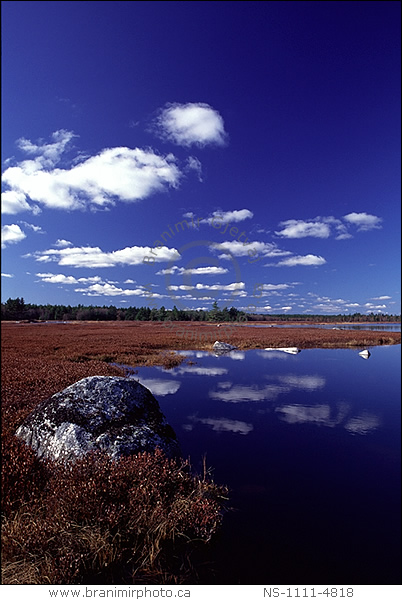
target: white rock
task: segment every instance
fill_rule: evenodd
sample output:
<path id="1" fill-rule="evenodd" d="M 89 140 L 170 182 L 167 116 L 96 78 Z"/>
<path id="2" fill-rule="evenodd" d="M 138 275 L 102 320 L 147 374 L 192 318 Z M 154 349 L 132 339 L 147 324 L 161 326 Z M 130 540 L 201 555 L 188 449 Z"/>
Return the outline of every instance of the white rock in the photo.
<path id="1" fill-rule="evenodd" d="M 278 351 L 283 352 L 294 355 L 298 354 L 300 351 L 301 350 L 296 347 L 290 347 L 286 348 L 265 348 L 266 351 Z"/>
<path id="2" fill-rule="evenodd" d="M 236 349 L 236 347 L 230 344 L 224 342 L 216 341 L 214 342 L 213 349 L 216 355 L 217 354 L 221 354 Z"/>

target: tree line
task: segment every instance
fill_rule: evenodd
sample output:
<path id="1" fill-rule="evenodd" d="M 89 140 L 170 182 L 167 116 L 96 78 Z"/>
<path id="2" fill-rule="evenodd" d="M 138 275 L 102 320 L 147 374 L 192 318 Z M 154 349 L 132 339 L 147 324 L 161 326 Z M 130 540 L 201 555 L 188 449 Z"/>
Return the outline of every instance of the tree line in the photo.
<path id="1" fill-rule="evenodd" d="M 215 301 L 210 311 L 199 310 L 185 310 L 179 309 L 175 306 L 171 309 L 167 309 L 163 306 L 159 308 L 139 307 L 118 308 L 114 306 L 85 306 L 80 304 L 76 306 L 66 305 L 40 305 L 25 303 L 23 298 L 9 299 L 1 305 L 1 320 L 55 321 L 117 321 L 131 321 L 135 320 L 144 321 L 204 321 L 225 322 L 245 320 L 247 315 L 234 307 L 220 309 Z"/>
<path id="2" fill-rule="evenodd" d="M 209 321 L 216 322 L 257 321 L 272 322 L 276 321 L 291 322 L 313 322 L 317 323 L 328 322 L 400 322 L 401 316 L 378 313 L 362 314 L 358 312 L 350 315 L 312 315 L 300 314 L 272 315 L 248 314 L 233 307 L 220 309 L 215 300 L 210 310 L 187 310 L 179 309 L 175 306 L 171 309 L 167 309 L 163 306 L 159 308 L 139 307 L 118 308 L 114 306 L 54 305 L 50 304 L 40 305 L 25 303 L 23 298 L 9 299 L 1 305 L 1 319 L 5 321 L 10 320 L 47 321 L 134 321 Z"/>

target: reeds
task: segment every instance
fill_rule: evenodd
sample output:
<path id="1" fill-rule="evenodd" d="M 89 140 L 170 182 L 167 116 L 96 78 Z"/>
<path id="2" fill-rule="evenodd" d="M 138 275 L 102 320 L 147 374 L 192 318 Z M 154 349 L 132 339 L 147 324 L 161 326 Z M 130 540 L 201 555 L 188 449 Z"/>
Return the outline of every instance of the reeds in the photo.
<path id="1" fill-rule="evenodd" d="M 3 504 L 2 543 L 2 580 L 4 584 L 46 584 L 129 583 L 147 581 L 176 583 L 194 579 L 196 569 L 189 567 L 189 555 L 194 544 L 208 542 L 217 530 L 221 522 L 227 491 L 204 475 L 199 477 L 192 474 L 188 462 L 168 460 L 159 449 L 153 454 L 145 453 L 112 461 L 106 454 L 93 453 L 73 464 L 40 463 L 23 443 L 16 441 L 13 452 L 5 455 L 5 498 Z M 18 479 L 20 488 L 9 486 Z M 28 482 L 30 472 L 33 477 L 33 484 Z M 21 475 L 28 476 L 25 485 Z M 10 460 L 17 474 L 13 475 Z"/>

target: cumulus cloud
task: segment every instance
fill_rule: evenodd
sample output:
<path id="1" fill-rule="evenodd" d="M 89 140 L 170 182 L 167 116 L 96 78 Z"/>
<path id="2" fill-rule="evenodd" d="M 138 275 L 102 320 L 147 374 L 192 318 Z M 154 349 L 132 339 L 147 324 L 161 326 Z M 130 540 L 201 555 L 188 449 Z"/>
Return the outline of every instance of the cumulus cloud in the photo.
<path id="1" fill-rule="evenodd" d="M 15 224 L 7 225 L 2 226 L 1 234 L 2 236 L 2 248 L 4 248 L 10 244 L 17 243 L 26 238 L 26 234 L 22 230 L 19 225 Z"/>
<path id="2" fill-rule="evenodd" d="M 330 236 L 331 231 L 328 223 L 317 221 L 307 221 L 291 219 L 280 223 L 280 225 L 283 229 L 274 233 L 279 236 L 287 238 L 302 238 L 306 237 L 327 238 Z"/>
<path id="3" fill-rule="evenodd" d="M 353 212 L 344 216 L 343 219 L 349 223 L 358 227 L 358 231 L 367 231 L 378 228 L 381 228 L 382 219 L 374 215 L 371 215 L 364 212 L 360 213 Z"/>
<path id="4" fill-rule="evenodd" d="M 92 284 L 97 283 L 101 281 L 101 277 L 97 276 L 91 277 L 86 277 L 76 278 L 73 276 L 67 276 L 63 274 L 43 273 L 36 273 L 36 276 L 40 278 L 41 281 L 48 283 L 68 285 L 77 284 L 79 283 L 84 284 Z"/>
<path id="5" fill-rule="evenodd" d="M 20 212 L 26 211 L 39 212 L 38 210 L 34 210 L 35 207 L 29 204 L 26 199 L 26 194 L 22 192 L 14 190 L 7 190 L 1 193 L 1 210 L 2 214 L 16 214 Z"/>
<path id="6" fill-rule="evenodd" d="M 73 291 L 81 293 L 88 296 L 145 296 L 149 294 L 144 288 L 128 289 L 119 288 L 113 284 L 106 282 L 101 283 L 96 283 L 91 285 L 86 288 L 77 288 Z M 152 297 L 159 297 L 159 294 L 152 294 Z"/>
<path id="7" fill-rule="evenodd" d="M 211 216 L 205 219 L 200 220 L 200 223 L 209 224 L 219 229 L 218 225 L 221 225 L 231 223 L 240 222 L 253 217 L 252 211 L 245 209 L 239 209 L 241 210 L 227 211 L 223 211 L 219 210 L 213 212 Z"/>
<path id="8" fill-rule="evenodd" d="M 311 237 L 325 239 L 335 234 L 335 240 L 344 240 L 354 237 L 350 231 L 350 226 L 356 226 L 358 231 L 366 231 L 381 227 L 382 218 L 364 213 L 353 213 L 344 216 L 342 220 L 332 216 L 318 216 L 312 219 L 305 220 L 295 219 L 290 219 L 282 222 L 278 225 L 282 228 L 274 233 L 281 238 L 293 239 Z"/>
<path id="9" fill-rule="evenodd" d="M 176 285 L 172 285 L 168 286 L 168 289 L 174 291 L 183 290 L 181 291 L 200 290 L 225 291 L 231 291 L 242 290 L 246 287 L 244 282 L 234 282 L 236 283 L 226 284 L 227 285 L 220 284 L 210 285 L 198 283 L 194 285 L 182 285 L 178 286 Z"/>
<path id="10" fill-rule="evenodd" d="M 288 267 L 299 266 L 318 266 L 322 265 L 326 263 L 326 261 L 323 257 L 310 254 L 302 256 L 294 256 L 284 259 L 279 262 L 277 266 L 284 266 Z"/>
<path id="11" fill-rule="evenodd" d="M 283 256 L 291 254 L 291 252 L 282 250 L 274 243 L 269 243 L 256 241 L 252 242 L 243 242 L 236 240 L 231 241 L 227 241 L 220 243 L 213 243 L 209 246 L 212 252 L 225 252 L 237 257 L 246 256 L 257 256 L 268 257 Z M 219 256 L 219 258 L 228 258 L 225 254 Z"/>
<path id="12" fill-rule="evenodd" d="M 1 276 L 7 278 L 13 278 L 14 276 L 13 274 L 3 273 L 1 273 Z"/>
<path id="13" fill-rule="evenodd" d="M 176 103 L 172 104 L 168 104 L 161 112 L 156 121 L 156 131 L 160 137 L 167 139 L 178 145 L 185 146 L 197 145 L 201 147 L 208 145 L 224 145 L 227 137 L 224 127 L 224 123 L 220 113 L 205 103 L 191 103 L 183 104 Z"/>
<path id="14" fill-rule="evenodd" d="M 67 247 L 36 252 L 32 255 L 25 256 L 32 256 L 39 262 L 45 263 L 52 262 L 56 262 L 61 266 L 96 268 L 111 267 L 125 265 L 136 265 L 143 264 L 144 260 L 152 256 L 155 262 L 166 262 L 179 260 L 181 256 L 177 250 L 173 248 L 161 247 L 154 249 L 147 247 L 134 246 L 110 252 L 104 252 L 98 247 Z M 151 250 L 153 250 L 153 254 L 151 256 Z"/>
<path id="15" fill-rule="evenodd" d="M 156 192 L 178 186 L 181 174 L 173 155 L 161 156 L 150 150 L 122 147 L 106 148 L 96 155 L 85 159 L 69 168 L 56 167 L 73 134 L 64 130 L 54 133 L 55 141 L 51 144 L 36 145 L 28 140 L 20 140 L 19 147 L 26 153 L 33 154 L 34 158 L 19 163 L 6 169 L 3 175 L 3 182 L 11 189 L 4 191 L 3 212 L 14 213 L 29 209 L 37 212 L 40 206 L 63 210 L 72 210 L 113 206 L 118 200 L 126 202 L 135 202 L 145 198 Z"/>
<path id="16" fill-rule="evenodd" d="M 173 267 L 166 269 L 161 270 L 156 273 L 156 275 L 174 275 L 172 274 L 181 275 L 218 275 L 227 273 L 230 271 L 227 269 L 222 267 L 212 266 L 192 268 L 186 268 L 174 266 Z"/>
<path id="17" fill-rule="evenodd" d="M 74 245 L 72 243 L 72 242 L 62 239 L 59 239 L 55 242 L 54 246 L 59 247 L 57 248 L 62 248 Z"/>
<path id="18" fill-rule="evenodd" d="M 87 296 L 139 296 L 149 296 L 149 291 L 143 286 L 138 286 L 134 289 L 126 288 L 122 288 L 115 285 L 118 282 L 108 281 L 103 281 L 100 276 L 84 277 L 77 278 L 71 275 L 47 273 L 37 273 L 40 282 L 62 285 L 80 285 L 86 287 L 78 287 L 74 288 L 75 292 L 83 294 Z M 152 298 L 162 298 L 161 294 L 152 293 Z M 129 279 L 124 283 L 130 283 Z"/>

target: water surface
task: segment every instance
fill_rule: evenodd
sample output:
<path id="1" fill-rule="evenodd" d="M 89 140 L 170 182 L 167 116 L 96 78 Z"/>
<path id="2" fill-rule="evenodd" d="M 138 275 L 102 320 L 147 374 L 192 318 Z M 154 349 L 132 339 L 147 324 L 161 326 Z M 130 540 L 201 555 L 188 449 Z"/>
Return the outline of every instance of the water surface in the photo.
<path id="1" fill-rule="evenodd" d="M 261 350 L 235 351 L 223 356 L 200 352 L 184 352 L 188 361 L 169 372 L 160 367 L 140 368 L 132 375 L 153 392 L 169 422 L 176 431 L 183 452 L 198 470 L 205 454 L 216 482 L 229 485 L 232 511 L 225 515 L 223 528 L 212 549 L 214 568 L 202 583 L 247 584 L 399 584 L 400 577 L 400 349 L 399 345 L 370 348 L 371 356 L 367 361 L 352 349 L 322 349 L 304 350 L 296 355 Z"/>

